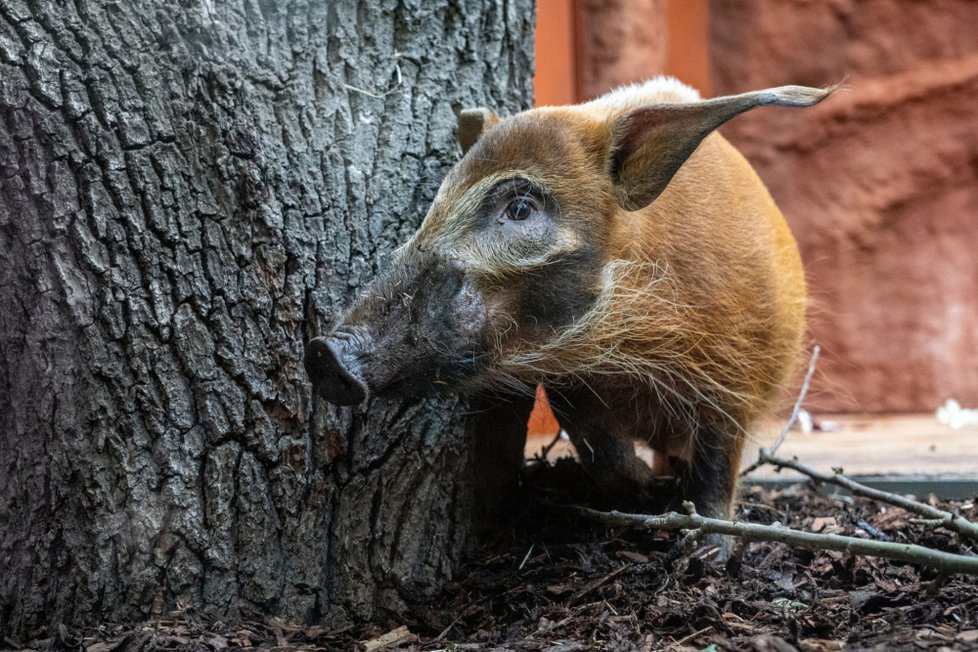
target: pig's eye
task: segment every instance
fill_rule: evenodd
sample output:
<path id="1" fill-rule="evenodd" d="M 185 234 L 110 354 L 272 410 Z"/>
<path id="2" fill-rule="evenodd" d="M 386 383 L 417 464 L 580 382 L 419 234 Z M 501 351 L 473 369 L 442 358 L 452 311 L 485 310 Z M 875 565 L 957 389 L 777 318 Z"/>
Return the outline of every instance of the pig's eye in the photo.
<path id="1" fill-rule="evenodd" d="M 527 197 L 517 197 L 507 205 L 505 213 L 507 218 L 516 221 L 522 221 L 532 216 L 537 209 L 535 204 L 531 198 Z"/>

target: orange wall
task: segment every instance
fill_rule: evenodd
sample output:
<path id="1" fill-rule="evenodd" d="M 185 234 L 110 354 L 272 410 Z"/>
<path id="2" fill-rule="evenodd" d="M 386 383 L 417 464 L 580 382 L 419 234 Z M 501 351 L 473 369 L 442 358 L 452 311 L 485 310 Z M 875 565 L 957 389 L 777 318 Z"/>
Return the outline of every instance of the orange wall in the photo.
<path id="1" fill-rule="evenodd" d="M 588 37 L 587 30 L 605 28 L 594 11 L 603 11 L 602 3 L 585 3 L 578 0 L 538 0 L 535 45 L 535 106 L 569 104 L 587 99 L 580 84 L 582 64 L 596 53 L 588 51 L 597 40 Z M 659 74 L 669 74 L 699 89 L 704 96 L 709 96 L 711 88 L 708 35 L 709 29 L 709 0 L 665 0 L 657 5 L 660 15 L 648 15 L 648 8 L 643 4 L 624 2 L 617 7 L 615 15 L 620 22 L 659 20 L 661 29 L 651 31 L 665 41 L 665 61 L 651 60 L 634 67 L 634 78 L 615 80 L 619 83 L 640 81 Z"/>
<path id="2" fill-rule="evenodd" d="M 711 95 L 709 35 L 709 7 L 708 0 L 669 0 L 666 5 L 666 20 L 667 40 L 665 73 L 675 77 L 699 90 L 705 98 Z"/>
<path id="3" fill-rule="evenodd" d="M 575 4 L 574 0 L 537 0 L 537 22 L 535 44 L 535 65 L 534 86 L 536 106 L 569 104 L 577 101 L 576 76 L 576 55 Z"/>

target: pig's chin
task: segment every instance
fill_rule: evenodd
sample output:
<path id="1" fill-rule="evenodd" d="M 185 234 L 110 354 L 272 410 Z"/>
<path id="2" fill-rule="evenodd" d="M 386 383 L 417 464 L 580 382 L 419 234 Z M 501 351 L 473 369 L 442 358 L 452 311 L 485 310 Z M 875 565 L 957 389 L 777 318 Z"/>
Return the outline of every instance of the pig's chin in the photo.
<path id="1" fill-rule="evenodd" d="M 368 377 L 367 383 L 371 388 L 370 395 L 383 398 L 411 400 L 434 394 L 464 393 L 473 379 L 479 375 L 479 369 L 477 364 L 478 356 L 468 355 L 464 364 L 432 365 L 422 369 L 401 372 L 382 380 Z"/>
<path id="2" fill-rule="evenodd" d="M 399 377 L 391 380 L 375 388 L 370 394 L 379 398 L 409 400 L 418 399 L 432 392 L 432 382 L 427 378 L 416 376 L 409 377 Z"/>

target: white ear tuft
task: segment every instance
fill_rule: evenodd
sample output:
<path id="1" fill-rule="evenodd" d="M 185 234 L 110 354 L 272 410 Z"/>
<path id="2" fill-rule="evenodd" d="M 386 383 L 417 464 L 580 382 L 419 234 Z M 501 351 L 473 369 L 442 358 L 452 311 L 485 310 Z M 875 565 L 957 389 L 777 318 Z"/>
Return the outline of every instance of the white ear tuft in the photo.
<path id="1" fill-rule="evenodd" d="M 818 88 L 791 85 L 773 88 L 744 94 L 746 96 L 756 95 L 758 105 L 771 105 L 795 107 L 807 107 L 819 103 L 838 89 L 840 85 L 836 84 L 828 87 Z"/>

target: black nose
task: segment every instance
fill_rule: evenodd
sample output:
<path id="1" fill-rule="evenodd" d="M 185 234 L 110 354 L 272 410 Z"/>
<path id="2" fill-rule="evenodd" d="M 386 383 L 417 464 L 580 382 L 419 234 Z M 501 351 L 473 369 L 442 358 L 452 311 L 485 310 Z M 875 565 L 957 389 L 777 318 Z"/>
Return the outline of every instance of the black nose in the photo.
<path id="1" fill-rule="evenodd" d="M 307 373 L 315 388 L 326 400 L 336 405 L 354 405 L 364 401 L 367 393 L 365 383 L 357 376 L 355 363 L 347 353 L 345 343 L 337 339 L 318 337 L 310 341 L 306 347 L 304 361 Z"/>

